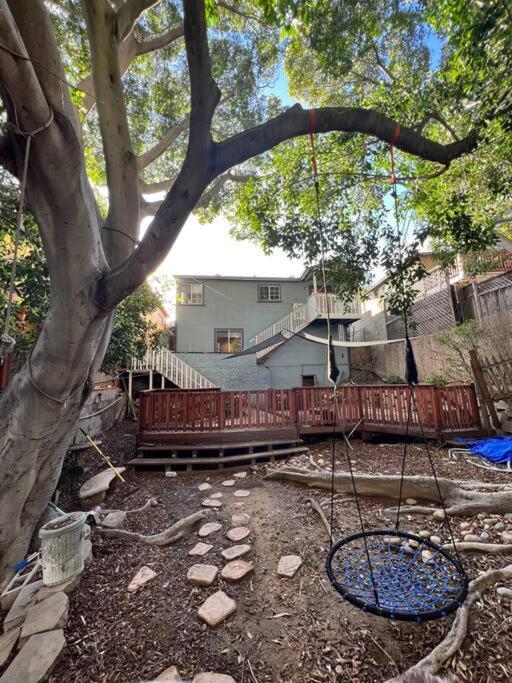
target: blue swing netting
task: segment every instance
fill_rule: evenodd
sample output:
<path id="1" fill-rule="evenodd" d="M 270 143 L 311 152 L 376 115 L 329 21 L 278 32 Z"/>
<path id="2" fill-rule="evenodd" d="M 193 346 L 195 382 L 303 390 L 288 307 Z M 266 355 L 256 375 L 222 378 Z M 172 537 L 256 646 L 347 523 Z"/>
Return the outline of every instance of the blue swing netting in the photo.
<path id="1" fill-rule="evenodd" d="M 471 454 L 484 458 L 489 461 L 496 464 L 503 464 L 512 463 L 512 436 L 502 436 L 489 438 L 468 440 L 460 439 L 460 441 L 466 444 Z"/>
<path id="2" fill-rule="evenodd" d="M 442 548 L 428 540 L 410 533 L 384 530 L 357 533 L 343 539 L 334 545 L 327 559 L 327 572 L 333 586 L 345 599 L 365 611 L 391 619 L 421 622 L 446 616 L 459 608 L 467 596 L 468 580 L 461 564 Z M 416 547 L 404 543 L 413 540 Z"/>

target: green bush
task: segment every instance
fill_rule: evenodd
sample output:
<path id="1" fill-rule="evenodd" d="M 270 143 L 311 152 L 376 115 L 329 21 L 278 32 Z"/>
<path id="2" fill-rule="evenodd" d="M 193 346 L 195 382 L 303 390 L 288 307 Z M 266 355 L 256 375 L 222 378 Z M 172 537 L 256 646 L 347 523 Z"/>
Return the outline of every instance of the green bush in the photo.
<path id="1" fill-rule="evenodd" d="M 428 384 L 439 386 L 444 386 L 448 383 L 446 378 L 439 374 L 435 374 L 430 375 L 426 378 L 425 383 Z"/>

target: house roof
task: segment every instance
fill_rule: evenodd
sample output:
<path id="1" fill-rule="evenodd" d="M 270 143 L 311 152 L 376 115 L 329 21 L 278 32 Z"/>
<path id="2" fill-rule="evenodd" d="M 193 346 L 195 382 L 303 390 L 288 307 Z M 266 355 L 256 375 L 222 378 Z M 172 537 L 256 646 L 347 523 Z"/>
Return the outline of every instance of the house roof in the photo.
<path id="1" fill-rule="evenodd" d="M 266 282 L 302 282 L 302 277 L 272 277 L 264 276 L 260 277 L 256 276 L 234 276 L 212 275 L 176 275 L 173 277 L 177 280 L 220 280 L 243 281 Z"/>

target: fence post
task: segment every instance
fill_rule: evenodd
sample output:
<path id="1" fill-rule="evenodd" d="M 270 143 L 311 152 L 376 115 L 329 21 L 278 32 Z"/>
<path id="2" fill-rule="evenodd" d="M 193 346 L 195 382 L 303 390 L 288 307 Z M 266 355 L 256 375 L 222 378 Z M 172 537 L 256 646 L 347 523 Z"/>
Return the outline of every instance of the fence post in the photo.
<path id="1" fill-rule="evenodd" d="M 355 421 L 361 420 L 360 427 L 361 439 L 365 441 L 366 435 L 364 428 L 365 426 L 365 420 L 363 398 L 363 391 L 364 387 L 360 386 L 356 386 L 357 394 L 357 400 L 359 411 L 358 418 L 359 419 Z"/>
<path id="2" fill-rule="evenodd" d="M 442 439 L 442 426 L 443 426 L 441 405 L 440 396 L 441 387 L 433 386 L 431 388 L 431 395 L 432 409 L 434 426 L 438 438 Z"/>

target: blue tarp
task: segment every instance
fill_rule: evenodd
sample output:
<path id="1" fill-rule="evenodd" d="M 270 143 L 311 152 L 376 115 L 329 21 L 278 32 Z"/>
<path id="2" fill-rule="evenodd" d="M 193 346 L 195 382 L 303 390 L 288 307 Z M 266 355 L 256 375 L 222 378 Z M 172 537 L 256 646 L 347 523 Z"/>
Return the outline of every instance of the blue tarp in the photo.
<path id="1" fill-rule="evenodd" d="M 471 453 L 474 455 L 482 457 L 494 463 L 503 463 L 512 462 L 512 436 L 506 436 L 502 437 L 496 437 L 481 439 L 469 440 L 465 441 Z"/>

